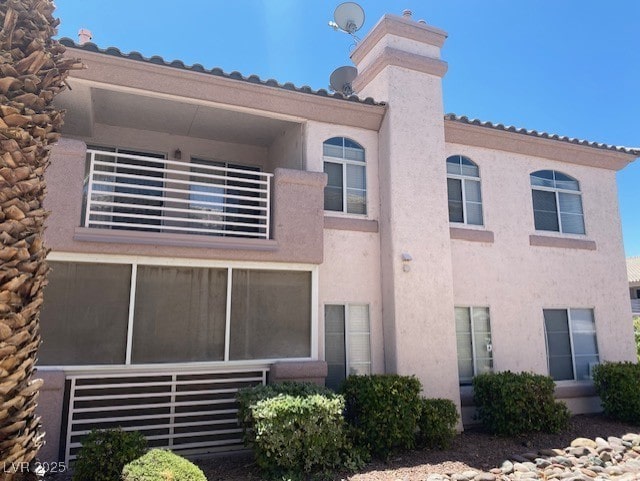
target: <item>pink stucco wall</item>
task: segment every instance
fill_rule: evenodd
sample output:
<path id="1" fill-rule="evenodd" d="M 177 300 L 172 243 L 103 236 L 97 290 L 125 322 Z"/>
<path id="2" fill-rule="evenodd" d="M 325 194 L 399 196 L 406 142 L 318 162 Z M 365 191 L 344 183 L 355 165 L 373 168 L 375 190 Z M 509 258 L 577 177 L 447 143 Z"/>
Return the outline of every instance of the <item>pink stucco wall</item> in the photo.
<path id="1" fill-rule="evenodd" d="M 470 157 L 480 168 L 485 225 L 484 230 L 494 233 L 494 242 L 473 242 L 452 239 L 453 283 L 455 305 L 464 306 L 490 306 L 494 353 L 495 370 L 531 371 L 547 374 L 543 308 L 594 308 L 598 346 L 601 360 L 635 360 L 631 323 L 620 322 L 630 318 L 630 314 L 621 228 L 618 207 L 615 171 L 556 161 L 544 158 L 459 144 L 446 144 L 447 155 L 461 154 Z M 534 227 L 532 200 L 529 173 L 544 169 L 558 170 L 579 180 L 582 196 L 586 234 L 582 236 L 536 231 Z M 595 251 L 585 242 L 578 244 L 590 248 L 530 246 L 530 235 L 559 239 L 595 242 Z"/>

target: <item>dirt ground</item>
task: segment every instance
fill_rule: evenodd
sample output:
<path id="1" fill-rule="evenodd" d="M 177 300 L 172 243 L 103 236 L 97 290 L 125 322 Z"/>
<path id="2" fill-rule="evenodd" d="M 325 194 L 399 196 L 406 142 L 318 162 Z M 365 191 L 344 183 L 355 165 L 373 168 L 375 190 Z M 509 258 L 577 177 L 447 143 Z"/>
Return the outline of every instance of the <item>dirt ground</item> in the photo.
<path id="1" fill-rule="evenodd" d="M 640 426 L 612 421 L 601 415 L 580 415 L 572 417 L 569 429 L 561 434 L 535 434 L 524 437 L 497 437 L 486 434 L 477 429 L 469 429 L 456 438 L 450 449 L 442 451 L 423 450 L 410 452 L 394 457 L 387 463 L 373 462 L 366 466 L 360 473 L 351 475 L 346 473 L 336 474 L 335 480 L 364 481 L 421 481 L 426 479 L 428 475 L 434 473 L 448 474 L 470 470 L 485 471 L 498 466 L 506 459 L 512 456 L 542 449 L 563 448 L 569 445 L 574 438 L 581 437 L 591 438 L 614 436 L 620 437 L 628 432 L 640 433 Z M 207 476 L 208 481 L 231 481 L 262 480 L 254 464 L 250 452 L 231 456 L 204 459 L 196 461 Z"/>
<path id="2" fill-rule="evenodd" d="M 485 471 L 498 466 L 507 458 L 542 449 L 563 448 L 569 445 L 574 438 L 581 437 L 590 438 L 615 436 L 620 437 L 627 433 L 640 433 L 640 426 L 622 423 L 610 420 L 601 415 L 580 415 L 572 417 L 569 429 L 565 432 L 557 435 L 545 434 L 535 434 L 524 437 L 498 437 L 489 435 L 478 429 L 469 429 L 457 436 L 450 449 L 442 451 L 423 450 L 407 452 L 392 458 L 386 463 L 374 461 L 357 474 L 336 473 L 334 480 L 363 481 L 424 481 L 429 474 L 437 473 L 444 474 L 460 473 L 468 470 Z M 209 481 L 257 481 L 262 479 L 250 452 L 245 452 L 221 455 L 194 460 L 204 471 Z M 47 477 L 47 481 L 69 481 L 70 475 Z"/>

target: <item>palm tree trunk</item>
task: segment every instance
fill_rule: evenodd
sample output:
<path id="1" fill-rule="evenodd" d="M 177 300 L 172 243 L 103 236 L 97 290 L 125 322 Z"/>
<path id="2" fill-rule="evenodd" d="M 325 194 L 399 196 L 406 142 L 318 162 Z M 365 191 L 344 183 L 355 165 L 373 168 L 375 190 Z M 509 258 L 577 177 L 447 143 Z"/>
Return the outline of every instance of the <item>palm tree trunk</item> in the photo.
<path id="1" fill-rule="evenodd" d="M 35 414 L 37 396 L 42 380 L 32 378 L 39 342 L 39 316 L 48 269 L 46 262 L 47 251 L 43 244 L 44 219 L 48 216 L 42 205 L 45 192 L 44 172 L 49 162 L 49 146 L 58 139 L 63 115 L 52 106 L 53 97 L 65 88 L 65 79 L 70 69 L 82 67 L 80 61 L 63 57 L 64 47 L 52 39 L 59 22 L 51 16 L 54 9 L 52 0 L 0 0 L 0 155 L 0 458 L 0 478 L 9 481 L 30 478 L 21 468 L 16 475 L 10 472 L 12 467 L 23 466 L 34 461 L 44 436 L 39 431 L 39 419 Z"/>

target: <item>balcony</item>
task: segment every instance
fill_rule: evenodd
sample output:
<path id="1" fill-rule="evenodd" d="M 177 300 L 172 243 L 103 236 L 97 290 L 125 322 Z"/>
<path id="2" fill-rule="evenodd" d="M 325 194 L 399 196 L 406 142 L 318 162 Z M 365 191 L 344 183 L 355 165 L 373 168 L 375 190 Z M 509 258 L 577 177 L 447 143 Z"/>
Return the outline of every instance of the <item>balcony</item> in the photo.
<path id="1" fill-rule="evenodd" d="M 140 156 L 114 147 L 113 152 L 87 148 L 82 140 L 63 139 L 52 149 L 51 164 L 45 174 L 48 192 L 44 205 L 51 212 L 45 233 L 45 241 L 50 249 L 71 256 L 76 254 L 143 256 L 251 262 L 321 263 L 323 259 L 324 205 L 325 174 L 283 167 L 278 153 L 262 165 L 262 170 L 272 169 L 270 173 L 262 173 L 254 167 L 243 167 L 231 162 L 202 164 L 194 154 L 187 156 L 191 161 L 166 160 L 164 154 L 147 153 Z M 238 156 L 232 150 L 223 157 L 242 160 L 242 150 L 238 148 Z M 180 145 L 184 151 L 191 145 L 186 142 Z M 223 158 L 212 150 L 211 158 Z"/>
<path id="2" fill-rule="evenodd" d="M 82 227 L 90 228 L 180 234 L 188 234 L 263 239 L 270 239 L 271 183 L 273 174 L 261 172 L 256 169 L 213 162 L 195 161 L 188 163 L 163 158 L 93 150 L 87 150 L 88 173 L 84 187 L 84 206 Z"/>

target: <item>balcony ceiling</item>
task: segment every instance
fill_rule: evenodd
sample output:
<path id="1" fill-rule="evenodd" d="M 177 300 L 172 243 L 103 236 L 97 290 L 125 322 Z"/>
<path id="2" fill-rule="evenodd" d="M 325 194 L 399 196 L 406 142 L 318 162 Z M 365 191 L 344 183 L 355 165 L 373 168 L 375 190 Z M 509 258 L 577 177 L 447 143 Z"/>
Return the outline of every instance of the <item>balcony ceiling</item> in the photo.
<path id="1" fill-rule="evenodd" d="M 93 123 L 131 128 L 233 143 L 247 144 L 268 147 L 277 136 L 295 124 L 291 122 L 256 115 L 248 113 L 159 98 L 97 88 L 84 85 L 75 85 L 72 91 L 65 91 L 55 99 L 57 106 L 67 110 L 63 132 L 74 136 L 91 137 Z"/>

